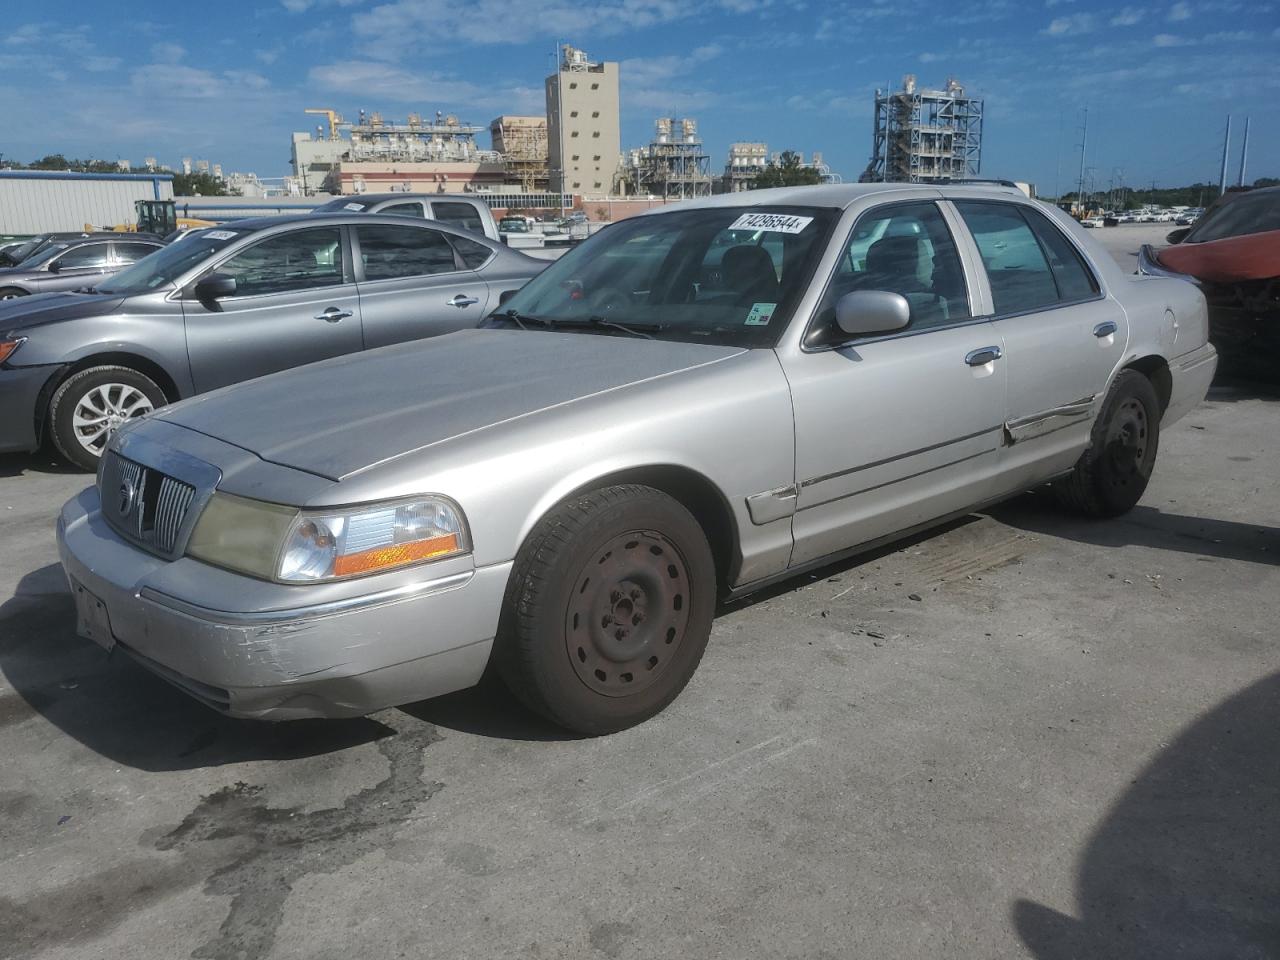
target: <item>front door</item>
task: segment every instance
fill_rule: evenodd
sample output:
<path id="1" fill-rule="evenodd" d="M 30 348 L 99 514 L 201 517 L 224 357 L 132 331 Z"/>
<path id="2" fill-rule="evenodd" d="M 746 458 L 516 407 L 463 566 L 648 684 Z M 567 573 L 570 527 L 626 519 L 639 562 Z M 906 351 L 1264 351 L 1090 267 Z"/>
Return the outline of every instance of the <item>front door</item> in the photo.
<path id="1" fill-rule="evenodd" d="M 51 260 L 46 273 L 39 276 L 34 285 L 39 293 L 74 290 L 95 285 L 112 271 L 110 242 L 105 241 L 77 244 Z"/>
<path id="2" fill-rule="evenodd" d="M 418 224 L 360 224 L 355 227 L 355 256 L 362 270 L 358 284 L 365 345 L 368 349 L 475 327 L 487 313 L 490 294 L 486 283 L 466 263 L 442 231 Z"/>
<path id="3" fill-rule="evenodd" d="M 852 290 L 885 290 L 903 295 L 911 306 L 911 321 L 903 331 L 809 349 L 785 362 L 793 397 L 796 437 L 796 486 L 793 567 L 919 525 L 986 499 L 993 485 L 1004 420 L 1005 371 L 1001 338 L 993 323 L 972 319 L 965 274 L 953 238 L 936 203 L 910 202 L 877 207 L 859 218 L 814 322 L 820 330 L 834 328 L 835 302 Z"/>
<path id="4" fill-rule="evenodd" d="M 1119 304 L 1101 294 L 1098 280 L 1069 239 L 1042 213 L 1025 205 L 995 201 L 956 201 L 954 205 L 972 234 L 982 260 L 990 288 L 994 323 L 1005 345 L 1008 373 L 1007 424 L 1010 462 L 1052 459 L 1061 454 L 1071 459 L 1086 439 L 1112 372 L 1121 361 L 1127 344 L 1128 320 Z"/>
<path id="5" fill-rule="evenodd" d="M 335 226 L 298 228 L 266 238 L 212 267 L 211 271 L 236 279 L 236 294 L 209 304 L 190 298 L 182 300 L 194 387 L 199 392 L 332 357 L 362 350 L 359 297 L 343 252 L 341 227 Z"/>

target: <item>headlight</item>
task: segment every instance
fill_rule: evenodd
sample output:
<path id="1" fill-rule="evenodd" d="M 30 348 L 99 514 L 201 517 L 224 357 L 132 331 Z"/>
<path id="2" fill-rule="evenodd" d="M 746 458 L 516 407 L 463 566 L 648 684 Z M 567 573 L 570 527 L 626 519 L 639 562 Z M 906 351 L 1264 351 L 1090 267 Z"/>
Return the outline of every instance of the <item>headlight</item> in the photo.
<path id="1" fill-rule="evenodd" d="M 471 548 L 460 508 L 442 497 L 424 497 L 325 511 L 307 511 L 216 493 L 202 514 L 186 550 L 193 557 L 260 577 L 288 583 L 309 583 L 358 577 L 463 554 Z"/>

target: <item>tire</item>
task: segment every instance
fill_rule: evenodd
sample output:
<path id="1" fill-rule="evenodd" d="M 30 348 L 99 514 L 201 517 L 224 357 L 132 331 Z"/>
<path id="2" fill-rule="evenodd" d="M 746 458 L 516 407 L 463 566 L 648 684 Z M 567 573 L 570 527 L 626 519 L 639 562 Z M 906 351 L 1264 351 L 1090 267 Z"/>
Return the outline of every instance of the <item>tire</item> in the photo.
<path id="1" fill-rule="evenodd" d="M 111 365 L 93 367 L 75 373 L 60 385 L 52 397 L 49 410 L 50 435 L 57 452 L 71 464 L 93 472 L 112 431 L 125 420 L 145 414 L 167 403 L 164 392 L 154 381 L 132 368 Z"/>
<path id="2" fill-rule="evenodd" d="M 1150 381 L 1139 371 L 1124 370 L 1115 378 L 1092 429 L 1090 444 L 1069 476 L 1052 486 L 1060 503 L 1072 511 L 1086 516 L 1106 518 L 1122 515 L 1136 505 L 1144 493 L 1153 470 L 1158 450 L 1161 409 L 1158 397 Z"/>
<path id="3" fill-rule="evenodd" d="M 28 291 L 14 287 L 0 288 L 0 300 L 14 299 L 28 295 Z"/>
<path id="4" fill-rule="evenodd" d="M 708 642 L 716 601 L 716 571 L 708 540 L 695 518 L 678 502 L 656 489 L 639 485 L 617 485 L 586 492 L 561 503 L 538 523 L 516 557 L 500 620 L 494 654 L 501 677 L 518 700 L 557 725 L 582 734 L 599 735 L 629 728 L 659 713 L 678 696 L 695 672 Z"/>

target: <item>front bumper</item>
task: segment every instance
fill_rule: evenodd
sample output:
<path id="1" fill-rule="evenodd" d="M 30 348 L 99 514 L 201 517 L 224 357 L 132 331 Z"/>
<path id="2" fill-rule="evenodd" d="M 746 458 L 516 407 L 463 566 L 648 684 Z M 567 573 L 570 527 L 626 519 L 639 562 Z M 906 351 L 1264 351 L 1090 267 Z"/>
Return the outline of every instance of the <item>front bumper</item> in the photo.
<path id="1" fill-rule="evenodd" d="M 54 366 L 33 366 L 29 367 L 0 367 L 0 453 L 35 451 L 39 445 L 37 405 L 41 391 L 58 368 Z"/>
<path id="2" fill-rule="evenodd" d="M 89 488 L 65 505 L 57 523 L 58 552 L 77 598 L 82 632 L 109 649 L 120 648 L 144 666 L 215 709 L 232 716 L 275 720 L 362 715 L 382 708 L 445 694 L 477 684 L 487 663 L 511 566 L 507 563 L 458 572 L 385 591 L 370 577 L 368 595 L 323 604 L 298 606 L 296 588 L 281 588 L 281 604 L 248 611 L 211 610 L 196 598 L 169 595 L 150 585 L 169 563 L 122 540 L 102 518 L 96 489 Z"/>

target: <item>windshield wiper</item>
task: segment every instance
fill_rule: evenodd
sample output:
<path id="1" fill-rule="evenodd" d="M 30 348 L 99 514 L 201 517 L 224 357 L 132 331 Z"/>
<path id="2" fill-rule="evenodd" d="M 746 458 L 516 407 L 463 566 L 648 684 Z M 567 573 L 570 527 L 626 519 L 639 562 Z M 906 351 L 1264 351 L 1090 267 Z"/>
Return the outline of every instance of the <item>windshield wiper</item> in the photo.
<path id="1" fill-rule="evenodd" d="M 626 324 L 597 315 L 586 318 L 582 320 L 558 321 L 561 326 L 568 328 L 576 327 L 605 328 L 616 329 L 633 336 L 649 339 L 655 339 L 653 334 L 666 329 L 666 325 L 658 323 L 632 323 Z"/>
<path id="2" fill-rule="evenodd" d="M 555 330 L 556 321 L 546 318 L 520 313 L 513 308 L 508 310 L 491 314 L 493 318 L 510 320 L 523 330 L 528 330 L 527 324 L 533 324 Z"/>

